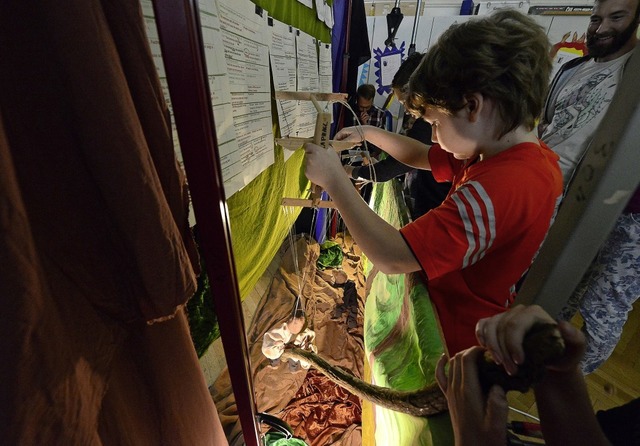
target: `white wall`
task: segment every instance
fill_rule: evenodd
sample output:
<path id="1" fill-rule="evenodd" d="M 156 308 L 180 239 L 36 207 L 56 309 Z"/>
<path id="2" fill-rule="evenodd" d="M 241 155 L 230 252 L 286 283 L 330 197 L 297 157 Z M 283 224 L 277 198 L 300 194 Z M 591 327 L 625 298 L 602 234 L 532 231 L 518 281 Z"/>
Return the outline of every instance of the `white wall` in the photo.
<path id="1" fill-rule="evenodd" d="M 358 84 L 369 83 L 375 85 L 378 90 L 375 100 L 377 106 L 382 107 L 388 99 L 391 89 L 385 85 L 392 77 L 393 69 L 397 64 L 399 56 L 393 52 L 400 52 L 403 59 L 407 56 L 413 32 L 417 1 L 401 1 L 399 6 L 404 16 L 396 34 L 395 49 L 387 48 L 385 44 L 388 34 L 386 16 L 396 4 L 388 1 L 382 2 L 364 1 L 367 14 L 368 36 L 372 51 L 372 59 L 360 67 Z M 471 16 L 459 16 L 461 1 L 441 0 L 422 1 L 422 13 L 419 17 L 415 35 L 415 51 L 425 52 L 452 23 L 468 20 Z M 532 16 L 546 29 L 551 43 L 571 47 L 560 42 L 571 42 L 583 38 L 588 21 L 588 15 L 564 15 L 546 16 Z M 546 1 L 537 0 L 528 2 L 501 1 L 487 2 L 475 2 L 478 6 L 479 14 L 487 13 L 494 9 L 506 7 L 513 7 L 526 13 L 531 6 L 580 6 L 591 7 L 588 2 L 550 0 Z M 580 54 L 580 51 L 564 48 L 559 53 L 563 61 Z M 397 117 L 400 107 L 394 99 L 388 107 L 393 115 Z"/>

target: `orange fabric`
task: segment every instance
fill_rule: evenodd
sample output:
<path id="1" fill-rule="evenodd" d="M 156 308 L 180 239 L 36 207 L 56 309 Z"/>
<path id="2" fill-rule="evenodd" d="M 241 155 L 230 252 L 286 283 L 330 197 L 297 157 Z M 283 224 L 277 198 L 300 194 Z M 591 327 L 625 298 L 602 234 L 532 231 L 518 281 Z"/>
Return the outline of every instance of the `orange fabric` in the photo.
<path id="1" fill-rule="evenodd" d="M 56 444 L 75 445 L 126 444 L 219 445 L 225 442 L 180 309 L 195 290 L 196 256 L 187 221 L 187 189 L 173 152 L 167 109 L 147 43 L 138 0 L 73 0 L 66 2 L 42 1 L 36 5 L 14 0 L 0 2 L 0 294 L 4 300 L 0 318 L 0 444 Z"/>
<path id="2" fill-rule="evenodd" d="M 355 425 L 360 425 L 362 412 L 360 399 L 334 383 L 315 369 L 310 369 L 307 373 L 306 378 L 296 394 L 279 416 L 294 429 L 294 436 L 304 438 L 308 444 L 317 446 L 333 444 L 344 435 L 344 431 Z"/>

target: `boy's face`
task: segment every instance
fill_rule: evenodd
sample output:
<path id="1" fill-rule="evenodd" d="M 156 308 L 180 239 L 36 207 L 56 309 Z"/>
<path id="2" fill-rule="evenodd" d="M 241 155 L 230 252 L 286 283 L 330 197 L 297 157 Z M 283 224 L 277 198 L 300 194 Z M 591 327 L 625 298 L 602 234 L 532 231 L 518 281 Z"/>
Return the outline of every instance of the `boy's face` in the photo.
<path id="1" fill-rule="evenodd" d="M 450 115 L 437 109 L 427 108 L 425 114 L 421 117 L 432 125 L 432 142 L 437 143 L 446 151 L 452 153 L 456 159 L 467 159 L 477 155 L 477 144 L 471 133 L 471 128 L 469 123 L 465 116 L 460 112 Z"/>

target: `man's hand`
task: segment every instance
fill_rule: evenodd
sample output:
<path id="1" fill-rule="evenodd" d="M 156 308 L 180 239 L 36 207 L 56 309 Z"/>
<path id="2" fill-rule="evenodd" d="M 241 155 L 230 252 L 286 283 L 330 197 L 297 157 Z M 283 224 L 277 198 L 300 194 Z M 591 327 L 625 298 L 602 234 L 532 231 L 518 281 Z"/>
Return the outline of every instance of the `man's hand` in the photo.
<path id="1" fill-rule="evenodd" d="M 499 446 L 506 445 L 506 430 L 508 407 L 505 391 L 498 386 L 493 386 L 487 396 L 483 392 L 478 377 L 477 365 L 479 356 L 483 354 L 483 349 L 476 346 L 456 354 L 448 363 L 448 373 L 444 370 L 448 359 L 443 355 L 439 360 L 436 370 L 436 379 L 441 389 L 447 398 L 452 423 L 456 440 L 456 446 Z"/>
<path id="2" fill-rule="evenodd" d="M 550 323 L 555 325 L 556 321 L 543 309 L 537 305 L 526 306 L 518 305 L 508 311 L 489 318 L 479 320 L 476 326 L 476 336 L 480 344 L 489 350 L 498 364 L 502 364 L 508 373 L 513 374 L 517 372 L 518 365 L 523 363 L 525 359 L 522 343 L 525 335 L 535 323 Z M 581 332 L 566 322 L 557 324 L 566 346 L 564 355 L 559 361 L 547 367 L 551 370 L 561 371 L 571 371 L 576 368 L 584 352 L 585 346 L 585 339 Z"/>

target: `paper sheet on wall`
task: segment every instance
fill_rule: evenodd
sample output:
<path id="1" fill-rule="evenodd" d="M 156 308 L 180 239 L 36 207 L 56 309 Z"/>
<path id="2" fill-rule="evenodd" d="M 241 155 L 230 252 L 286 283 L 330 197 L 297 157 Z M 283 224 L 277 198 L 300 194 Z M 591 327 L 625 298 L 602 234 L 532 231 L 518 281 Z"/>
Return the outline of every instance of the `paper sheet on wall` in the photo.
<path id="1" fill-rule="evenodd" d="M 296 30 L 290 26 L 272 18 L 269 18 L 269 23 L 271 34 L 269 42 L 271 66 L 274 87 L 276 91 L 296 91 L 297 85 L 297 70 L 296 61 L 295 38 Z M 284 137 L 292 136 L 295 131 L 297 105 L 297 101 L 293 100 L 283 100 L 277 99 L 276 104 L 281 136 Z M 293 152 L 288 150 L 284 151 L 285 160 L 289 158 Z"/>
<path id="2" fill-rule="evenodd" d="M 296 34 L 296 50 L 298 69 L 297 90 L 305 92 L 320 92 L 318 64 L 318 56 L 317 52 L 316 39 L 302 31 L 298 30 Z M 317 112 L 311 101 L 298 101 L 298 118 L 296 124 L 296 134 L 293 136 L 302 137 L 311 137 L 314 135 Z"/>
<path id="3" fill-rule="evenodd" d="M 326 11 L 325 4 L 326 6 L 325 0 L 315 0 L 315 3 L 317 18 L 319 21 L 324 22 L 326 18 L 325 17 Z"/>
<path id="4" fill-rule="evenodd" d="M 239 147 L 235 130 L 229 83 L 220 26 L 220 21 L 217 6 L 214 0 L 199 0 L 200 17 L 206 65 L 217 139 L 225 193 L 227 197 L 231 196 L 246 184 L 242 176 L 243 168 L 241 160 L 241 152 Z"/>
<path id="5" fill-rule="evenodd" d="M 380 69 L 381 73 L 381 85 L 391 85 L 393 78 L 398 70 L 402 62 L 402 53 L 394 53 L 390 54 L 381 56 L 381 65 Z"/>
<path id="6" fill-rule="evenodd" d="M 318 66 L 319 76 L 319 91 L 323 93 L 329 93 L 333 92 L 333 76 L 331 44 L 328 43 L 318 42 L 318 58 L 319 62 Z M 321 106 L 324 108 L 330 109 L 331 105 L 326 102 L 320 102 Z"/>
<path id="7" fill-rule="evenodd" d="M 325 9 L 324 20 L 325 24 L 330 28 L 333 28 L 334 24 L 333 11 L 332 6 L 325 3 L 324 5 Z"/>
<path id="8" fill-rule="evenodd" d="M 331 44 L 320 42 L 318 43 L 319 49 L 319 78 L 320 92 L 327 93 L 333 92 L 333 84 L 332 75 L 333 71 L 332 64 L 332 55 Z"/>
<path id="9" fill-rule="evenodd" d="M 163 91 L 163 95 L 169 109 L 170 113 L 173 143 L 176 156 L 181 167 L 183 167 L 183 161 L 178 138 L 168 86 L 157 29 L 155 19 L 152 2 L 151 0 L 141 0 L 141 4 L 146 30 L 147 36 L 155 66 L 159 77 L 161 86 Z"/>
<path id="10" fill-rule="evenodd" d="M 217 0 L 221 34 L 227 70 L 235 132 L 239 149 L 240 172 L 238 176 L 244 186 L 274 162 L 274 139 L 272 130 L 271 95 L 268 42 L 269 34 L 266 11 L 262 11 L 262 15 L 256 13 L 256 6 L 248 0 Z"/>

